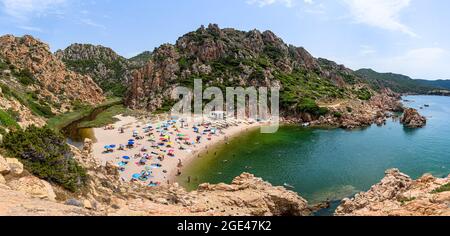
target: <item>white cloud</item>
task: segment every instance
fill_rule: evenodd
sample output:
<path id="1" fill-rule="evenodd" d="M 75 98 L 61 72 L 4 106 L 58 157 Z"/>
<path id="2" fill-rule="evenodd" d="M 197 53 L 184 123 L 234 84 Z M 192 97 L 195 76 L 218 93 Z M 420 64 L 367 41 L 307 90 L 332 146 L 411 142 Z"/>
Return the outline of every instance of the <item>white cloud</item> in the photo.
<path id="1" fill-rule="evenodd" d="M 18 20 L 27 20 L 32 17 L 36 15 L 44 15 L 50 10 L 66 2 L 66 0 L 0 0 L 2 4 L 2 10 L 8 15 Z"/>
<path id="2" fill-rule="evenodd" d="M 379 62 L 379 67 L 387 71 L 391 71 L 395 72 L 402 73 L 409 75 L 415 78 L 432 79 L 446 78 L 448 75 L 448 62 L 450 59 L 450 55 L 447 50 L 437 47 L 429 47 L 425 48 L 421 48 L 413 49 L 408 51 L 402 55 L 386 59 Z"/>
<path id="3" fill-rule="evenodd" d="M 276 4 L 282 4 L 287 7 L 289 8 L 293 7 L 294 3 L 294 0 L 248 0 L 247 3 L 252 5 L 255 4 L 259 6 L 259 7 L 263 7 Z M 305 2 L 312 2 L 312 0 L 305 0 Z"/>
<path id="4" fill-rule="evenodd" d="M 375 54 L 377 52 L 372 46 L 366 45 L 361 45 L 360 48 L 360 54 L 364 56 Z"/>
<path id="5" fill-rule="evenodd" d="M 360 56 L 347 60 L 338 60 L 341 62 L 345 62 L 345 65 L 353 69 L 370 68 L 380 72 L 389 72 L 403 74 L 418 79 L 426 79 L 430 80 L 439 79 L 450 79 L 448 69 L 448 61 L 450 61 L 450 52 L 444 48 L 436 47 L 428 47 L 411 49 L 397 55 L 389 56 L 380 56 L 376 51 L 377 55 L 372 54 L 368 46 L 368 54 L 361 53 L 367 48 L 365 46 L 361 46 Z"/>
<path id="6" fill-rule="evenodd" d="M 90 19 L 86 18 L 87 19 L 82 19 L 80 20 L 82 23 L 87 25 L 90 26 L 103 29 L 107 29 L 106 28 L 104 25 L 97 23 Z"/>
<path id="7" fill-rule="evenodd" d="M 417 34 L 412 31 L 409 27 L 400 22 L 400 12 L 406 8 L 410 5 L 411 0 L 343 0 L 344 2 L 349 8 L 353 17 L 357 22 L 384 29 L 394 31 L 399 31 L 413 37 L 417 37 Z"/>
<path id="8" fill-rule="evenodd" d="M 40 32 L 44 32 L 43 31 L 41 28 L 32 26 L 18 26 L 18 28 L 28 31 Z"/>

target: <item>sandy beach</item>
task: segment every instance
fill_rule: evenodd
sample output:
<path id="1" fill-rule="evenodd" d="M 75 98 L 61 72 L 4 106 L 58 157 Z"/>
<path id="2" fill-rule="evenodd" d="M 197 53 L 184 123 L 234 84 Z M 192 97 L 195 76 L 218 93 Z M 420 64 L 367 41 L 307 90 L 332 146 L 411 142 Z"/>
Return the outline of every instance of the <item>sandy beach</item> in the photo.
<path id="1" fill-rule="evenodd" d="M 263 123 L 236 120 L 220 121 L 209 120 L 201 121 L 168 120 L 163 119 L 145 120 L 139 120 L 134 117 L 120 115 L 115 117 L 120 120 L 109 127 L 99 128 L 94 129 L 96 141 L 93 146 L 93 154 L 97 158 L 104 164 L 109 161 L 120 167 L 121 173 L 121 177 L 123 181 L 137 181 L 150 186 L 162 185 L 175 182 L 175 177 L 180 173 L 183 174 L 183 168 L 190 164 L 204 152 L 216 145 L 224 144 L 232 137 L 242 132 L 261 126 Z"/>

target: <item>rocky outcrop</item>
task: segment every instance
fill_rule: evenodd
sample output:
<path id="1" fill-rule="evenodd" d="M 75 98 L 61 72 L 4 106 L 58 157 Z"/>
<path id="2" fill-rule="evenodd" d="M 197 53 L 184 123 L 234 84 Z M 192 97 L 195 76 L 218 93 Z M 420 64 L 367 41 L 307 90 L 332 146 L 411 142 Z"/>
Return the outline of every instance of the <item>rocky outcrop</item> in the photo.
<path id="1" fill-rule="evenodd" d="M 395 112 L 399 112 L 403 110 L 403 105 L 401 104 L 399 95 L 388 89 L 385 89 L 374 95 L 373 95 L 369 101 L 362 101 L 354 99 L 341 100 L 338 105 L 324 106 L 330 110 L 328 114 L 311 121 L 306 120 L 301 116 L 301 120 L 295 122 L 309 122 L 313 126 L 329 126 L 338 127 L 346 129 L 353 129 L 373 125 L 371 124 L 376 124 L 380 126 L 384 125 L 389 117 L 392 117 Z"/>
<path id="2" fill-rule="evenodd" d="M 235 178 L 230 185 L 224 184 L 218 184 L 214 185 L 208 184 L 203 184 L 199 186 L 198 190 L 189 194 L 190 199 L 191 197 L 196 202 L 189 207 L 192 212 L 210 212 L 215 214 L 235 216 L 238 215 L 266 216 L 274 215 L 279 216 L 306 216 L 312 213 L 306 201 L 295 193 L 282 187 L 275 187 L 259 178 L 247 173 L 243 174 Z"/>
<path id="3" fill-rule="evenodd" d="M 0 174 L 8 174 L 11 170 L 11 169 L 6 160 L 3 156 L 0 155 Z"/>
<path id="4" fill-rule="evenodd" d="M 35 94 L 35 98 L 40 102 L 52 107 L 53 111 L 64 111 L 70 109 L 71 105 L 74 101 L 78 101 L 93 104 L 98 104 L 104 100 L 101 90 L 89 76 L 84 76 L 67 69 L 67 67 L 50 52 L 48 45 L 28 35 L 21 37 L 15 37 L 11 35 L 0 36 L 0 57 L 8 63 L 9 67 L 14 70 L 11 76 L 16 77 L 20 83 L 10 84 L 11 87 L 18 86 L 24 87 L 17 91 L 26 89 Z"/>
<path id="5" fill-rule="evenodd" d="M 397 169 L 386 170 L 386 176 L 377 184 L 371 187 L 369 191 L 357 194 L 351 199 L 343 199 L 341 204 L 336 211 L 336 215 L 371 216 L 413 216 L 450 215 L 450 209 L 448 206 L 450 203 L 450 191 L 437 191 L 438 189 L 450 184 L 450 178 L 436 178 L 427 174 L 417 180 L 413 180 L 408 176 L 402 173 Z"/>
<path id="6" fill-rule="evenodd" d="M 0 208 L 0 215 L 3 216 L 84 216 L 99 215 L 94 211 L 90 211 L 82 208 L 66 205 L 59 203 L 51 201 L 38 198 L 31 197 L 25 193 L 8 189 L 2 188 L 0 184 L 0 197 L 1 201 Z"/>
<path id="7" fill-rule="evenodd" d="M 21 175 L 23 173 L 24 169 L 23 165 L 18 159 L 14 158 L 6 158 L 6 162 L 8 165 L 10 169 L 10 172 L 8 173 L 15 175 Z"/>
<path id="8" fill-rule="evenodd" d="M 46 199 L 51 201 L 55 201 L 56 196 L 52 187 L 49 183 L 36 177 L 32 176 L 26 176 L 28 177 L 23 177 L 17 180 L 10 181 L 7 185 L 12 189 L 18 191 L 25 193 L 33 197 L 42 199 Z"/>
<path id="9" fill-rule="evenodd" d="M 423 116 L 421 116 L 417 110 L 412 108 L 409 108 L 405 110 L 403 115 L 400 121 L 405 126 L 409 128 L 421 128 L 425 126 L 427 122 L 427 119 Z"/>
<path id="10" fill-rule="evenodd" d="M 123 96 L 130 78 L 132 65 L 127 59 L 119 55 L 111 49 L 100 45 L 97 46 L 89 44 L 73 44 L 63 50 L 58 50 L 55 54 L 56 57 L 65 63 L 68 68 L 81 74 L 90 76 L 103 90 L 117 96 Z"/>

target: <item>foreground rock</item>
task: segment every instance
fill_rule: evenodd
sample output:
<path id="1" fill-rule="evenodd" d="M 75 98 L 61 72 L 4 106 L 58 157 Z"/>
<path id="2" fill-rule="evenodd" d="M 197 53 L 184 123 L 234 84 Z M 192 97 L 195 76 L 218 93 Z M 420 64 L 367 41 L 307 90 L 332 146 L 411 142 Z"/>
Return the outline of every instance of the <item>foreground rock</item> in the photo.
<path id="1" fill-rule="evenodd" d="M 397 169 L 386 170 L 386 176 L 377 184 L 371 187 L 369 191 L 355 195 L 353 199 L 344 199 L 336 211 L 335 215 L 368 216 L 431 216 L 450 215 L 450 191 L 434 191 L 450 182 L 450 178 L 436 178 L 428 174 L 417 180 L 413 180 L 408 176 L 402 173 Z"/>
<path id="2" fill-rule="evenodd" d="M 425 126 L 427 122 L 427 119 L 423 116 L 421 116 L 417 110 L 412 108 L 409 108 L 405 110 L 403 115 L 401 119 L 401 123 L 405 126 L 409 128 L 420 128 Z"/>
<path id="3" fill-rule="evenodd" d="M 18 191 L 14 191 L 5 189 L 0 186 L 0 197 L 1 201 L 0 208 L 0 215 L 3 216 L 85 216 L 96 215 L 95 212 L 86 210 L 82 208 L 64 205 L 59 203 L 54 202 L 31 197 L 25 193 Z"/>
<path id="4" fill-rule="evenodd" d="M 25 193 L 31 196 L 32 197 L 54 201 L 55 201 L 56 196 L 52 187 L 49 183 L 36 177 L 32 176 L 26 176 L 28 177 L 19 178 L 21 179 L 11 181 L 8 185 L 11 189 Z"/>

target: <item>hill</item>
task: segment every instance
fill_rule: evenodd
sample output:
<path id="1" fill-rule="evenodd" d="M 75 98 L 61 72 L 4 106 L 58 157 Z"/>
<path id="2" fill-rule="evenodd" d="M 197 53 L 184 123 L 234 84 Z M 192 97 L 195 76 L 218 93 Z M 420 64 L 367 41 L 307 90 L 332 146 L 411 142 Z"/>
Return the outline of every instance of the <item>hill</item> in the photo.
<path id="1" fill-rule="evenodd" d="M 55 56 L 64 62 L 68 68 L 81 74 L 90 76 L 103 90 L 108 95 L 121 97 L 126 91 L 126 85 L 130 76 L 131 63 L 125 58 L 119 55 L 111 49 L 103 46 L 96 46 L 89 44 L 73 44 L 63 50 L 58 50 L 55 54 Z"/>
<path id="2" fill-rule="evenodd" d="M 104 99 L 102 91 L 92 79 L 88 76 L 80 74 L 70 70 L 58 59 L 50 52 L 48 45 L 30 36 L 17 37 L 10 35 L 0 36 L 0 82 L 1 90 L 0 103 L 1 107 L 0 114 L 0 133 L 4 133 L 2 129 L 14 129 L 20 126 L 24 127 L 32 124 L 39 125 L 43 125 L 46 119 L 53 117 L 54 115 L 66 112 L 81 104 L 94 104 L 101 103 Z"/>
<path id="3" fill-rule="evenodd" d="M 202 79 L 204 84 L 221 88 L 243 86 L 277 86 L 281 88 L 281 106 L 285 114 L 298 114 L 304 112 L 317 113 L 319 109 L 315 103 L 319 101 L 331 101 L 337 99 L 357 99 L 368 100 L 374 92 L 351 70 L 334 62 L 324 59 L 316 59 L 304 48 L 286 44 L 270 30 L 262 32 L 255 30 L 247 32 L 234 29 L 220 29 L 216 24 L 211 24 L 207 27 L 201 27 L 197 30 L 186 34 L 178 39 L 175 44 L 165 44 L 155 49 L 145 65 L 141 68 L 133 72 L 130 89 L 126 99 L 127 105 L 133 108 L 144 109 L 151 111 L 167 110 L 172 103 L 166 90 L 178 85 L 192 87 L 195 78 Z"/>
<path id="4" fill-rule="evenodd" d="M 432 84 L 424 83 L 418 80 L 415 80 L 407 76 L 399 74 L 389 73 L 380 73 L 375 71 L 371 69 L 361 69 L 354 72 L 362 78 L 375 89 L 389 88 L 393 91 L 399 93 L 409 93 L 426 94 L 431 91 L 438 88 Z"/>

